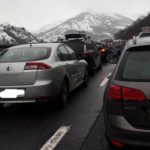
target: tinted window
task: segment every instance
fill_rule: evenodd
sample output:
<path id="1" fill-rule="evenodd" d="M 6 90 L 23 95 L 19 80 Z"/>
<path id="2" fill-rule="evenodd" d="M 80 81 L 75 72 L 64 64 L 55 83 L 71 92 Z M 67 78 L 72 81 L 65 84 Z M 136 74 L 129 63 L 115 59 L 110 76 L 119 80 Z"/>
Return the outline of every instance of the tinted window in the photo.
<path id="1" fill-rule="evenodd" d="M 77 55 L 85 53 L 84 52 L 84 44 L 81 42 L 69 42 L 65 44 L 75 51 Z"/>
<path id="2" fill-rule="evenodd" d="M 60 46 L 58 49 L 58 55 L 61 61 L 62 60 L 71 60 L 71 57 L 64 46 Z"/>
<path id="3" fill-rule="evenodd" d="M 26 48 L 14 48 L 10 49 L 12 48 L 3 51 L 0 55 L 0 62 L 23 62 L 27 61 L 42 60 L 48 58 L 50 55 L 50 49 L 37 47 L 35 48 L 36 47 L 31 48 L 33 47 L 30 47 Z"/>
<path id="4" fill-rule="evenodd" d="M 87 45 L 86 43 L 87 50 L 97 50 L 96 45 L 93 43 L 88 43 Z"/>
<path id="5" fill-rule="evenodd" d="M 143 51 L 130 51 L 126 52 L 126 54 L 122 63 L 119 68 L 120 68 L 118 73 L 117 78 L 120 80 L 142 81 L 146 80 L 144 81 L 150 80 L 150 51 L 144 50 L 143 48 Z"/>
<path id="6" fill-rule="evenodd" d="M 97 48 L 103 48 L 104 47 L 103 44 L 100 43 L 96 43 Z"/>
<path id="7" fill-rule="evenodd" d="M 70 47 L 66 46 L 65 46 L 70 55 L 73 60 L 76 60 L 77 58 L 75 53 Z"/>
<path id="8" fill-rule="evenodd" d="M 149 37 L 150 35 L 150 33 L 141 33 L 140 37 Z"/>

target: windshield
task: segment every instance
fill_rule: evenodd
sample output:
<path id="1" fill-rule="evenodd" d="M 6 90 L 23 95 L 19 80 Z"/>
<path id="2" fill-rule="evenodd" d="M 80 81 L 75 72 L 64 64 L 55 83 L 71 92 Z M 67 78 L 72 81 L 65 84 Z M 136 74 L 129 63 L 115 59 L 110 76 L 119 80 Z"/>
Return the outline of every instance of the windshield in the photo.
<path id="1" fill-rule="evenodd" d="M 29 61 L 42 60 L 48 58 L 50 54 L 50 50 L 49 50 L 46 48 L 9 48 L 11 49 L 7 49 L 1 52 L 0 55 L 0 62 L 24 62 Z"/>

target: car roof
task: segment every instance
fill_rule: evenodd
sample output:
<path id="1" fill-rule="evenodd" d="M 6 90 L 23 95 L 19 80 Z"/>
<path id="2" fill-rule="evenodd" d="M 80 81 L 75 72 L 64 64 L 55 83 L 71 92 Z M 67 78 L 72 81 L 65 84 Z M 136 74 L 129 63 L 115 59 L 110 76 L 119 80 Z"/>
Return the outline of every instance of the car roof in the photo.
<path id="1" fill-rule="evenodd" d="M 30 47 L 45 47 L 54 49 L 60 45 L 62 43 L 58 43 L 54 42 L 56 43 L 42 43 L 32 44 L 34 43 L 20 45 L 15 46 L 11 47 L 11 49 L 14 48 L 23 48 L 27 47 L 25 48 Z"/>
<path id="2" fill-rule="evenodd" d="M 129 39 L 131 40 L 127 41 L 125 48 L 126 49 L 128 49 L 134 47 L 146 46 L 150 46 L 150 37 L 146 37 L 140 38 L 136 37 L 138 38 Z"/>

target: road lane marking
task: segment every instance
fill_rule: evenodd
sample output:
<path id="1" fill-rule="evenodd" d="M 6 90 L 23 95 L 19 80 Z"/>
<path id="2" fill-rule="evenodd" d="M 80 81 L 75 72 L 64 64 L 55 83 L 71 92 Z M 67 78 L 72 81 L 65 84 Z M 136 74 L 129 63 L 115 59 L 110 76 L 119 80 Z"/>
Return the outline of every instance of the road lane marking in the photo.
<path id="1" fill-rule="evenodd" d="M 112 73 L 111 72 L 106 76 L 110 76 Z"/>
<path id="2" fill-rule="evenodd" d="M 101 87 L 105 85 L 108 81 L 109 79 L 106 77 L 112 74 L 110 72 L 100 84 L 99 86 Z"/>
<path id="3" fill-rule="evenodd" d="M 109 79 L 106 77 L 101 83 L 100 85 L 101 87 L 105 85 L 108 81 Z"/>
<path id="4" fill-rule="evenodd" d="M 49 140 L 44 144 L 40 150 L 53 150 L 58 144 L 65 135 L 70 129 L 70 126 L 61 126 Z"/>

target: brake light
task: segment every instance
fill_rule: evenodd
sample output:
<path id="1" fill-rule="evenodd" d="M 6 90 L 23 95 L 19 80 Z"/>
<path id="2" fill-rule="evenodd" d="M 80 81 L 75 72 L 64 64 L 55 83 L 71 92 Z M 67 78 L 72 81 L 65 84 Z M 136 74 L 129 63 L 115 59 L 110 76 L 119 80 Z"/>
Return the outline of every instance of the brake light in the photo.
<path id="1" fill-rule="evenodd" d="M 101 48 L 99 51 L 102 53 L 103 53 L 107 50 L 105 48 Z"/>
<path id="2" fill-rule="evenodd" d="M 122 99 L 124 101 L 142 101 L 146 100 L 146 98 L 143 92 L 137 89 L 135 89 L 123 87 L 116 85 L 111 85 L 108 91 L 108 99 L 111 100 L 120 100 Z"/>
<path id="3" fill-rule="evenodd" d="M 111 85 L 110 89 L 109 87 L 108 95 L 108 99 L 113 100 L 121 100 L 121 87 L 116 85 Z"/>
<path id="4" fill-rule="evenodd" d="M 122 89 L 123 99 L 126 101 L 144 101 L 146 99 L 144 93 L 141 91 L 136 89 L 126 88 L 123 87 Z"/>
<path id="5" fill-rule="evenodd" d="M 36 69 L 41 70 L 46 70 L 52 68 L 50 66 L 44 63 L 40 62 L 27 62 L 25 66 L 24 70 L 38 70 Z"/>
<path id="6" fill-rule="evenodd" d="M 119 148 L 123 148 L 125 145 L 125 144 L 121 142 L 116 140 L 112 140 L 111 143 L 112 144 Z"/>

